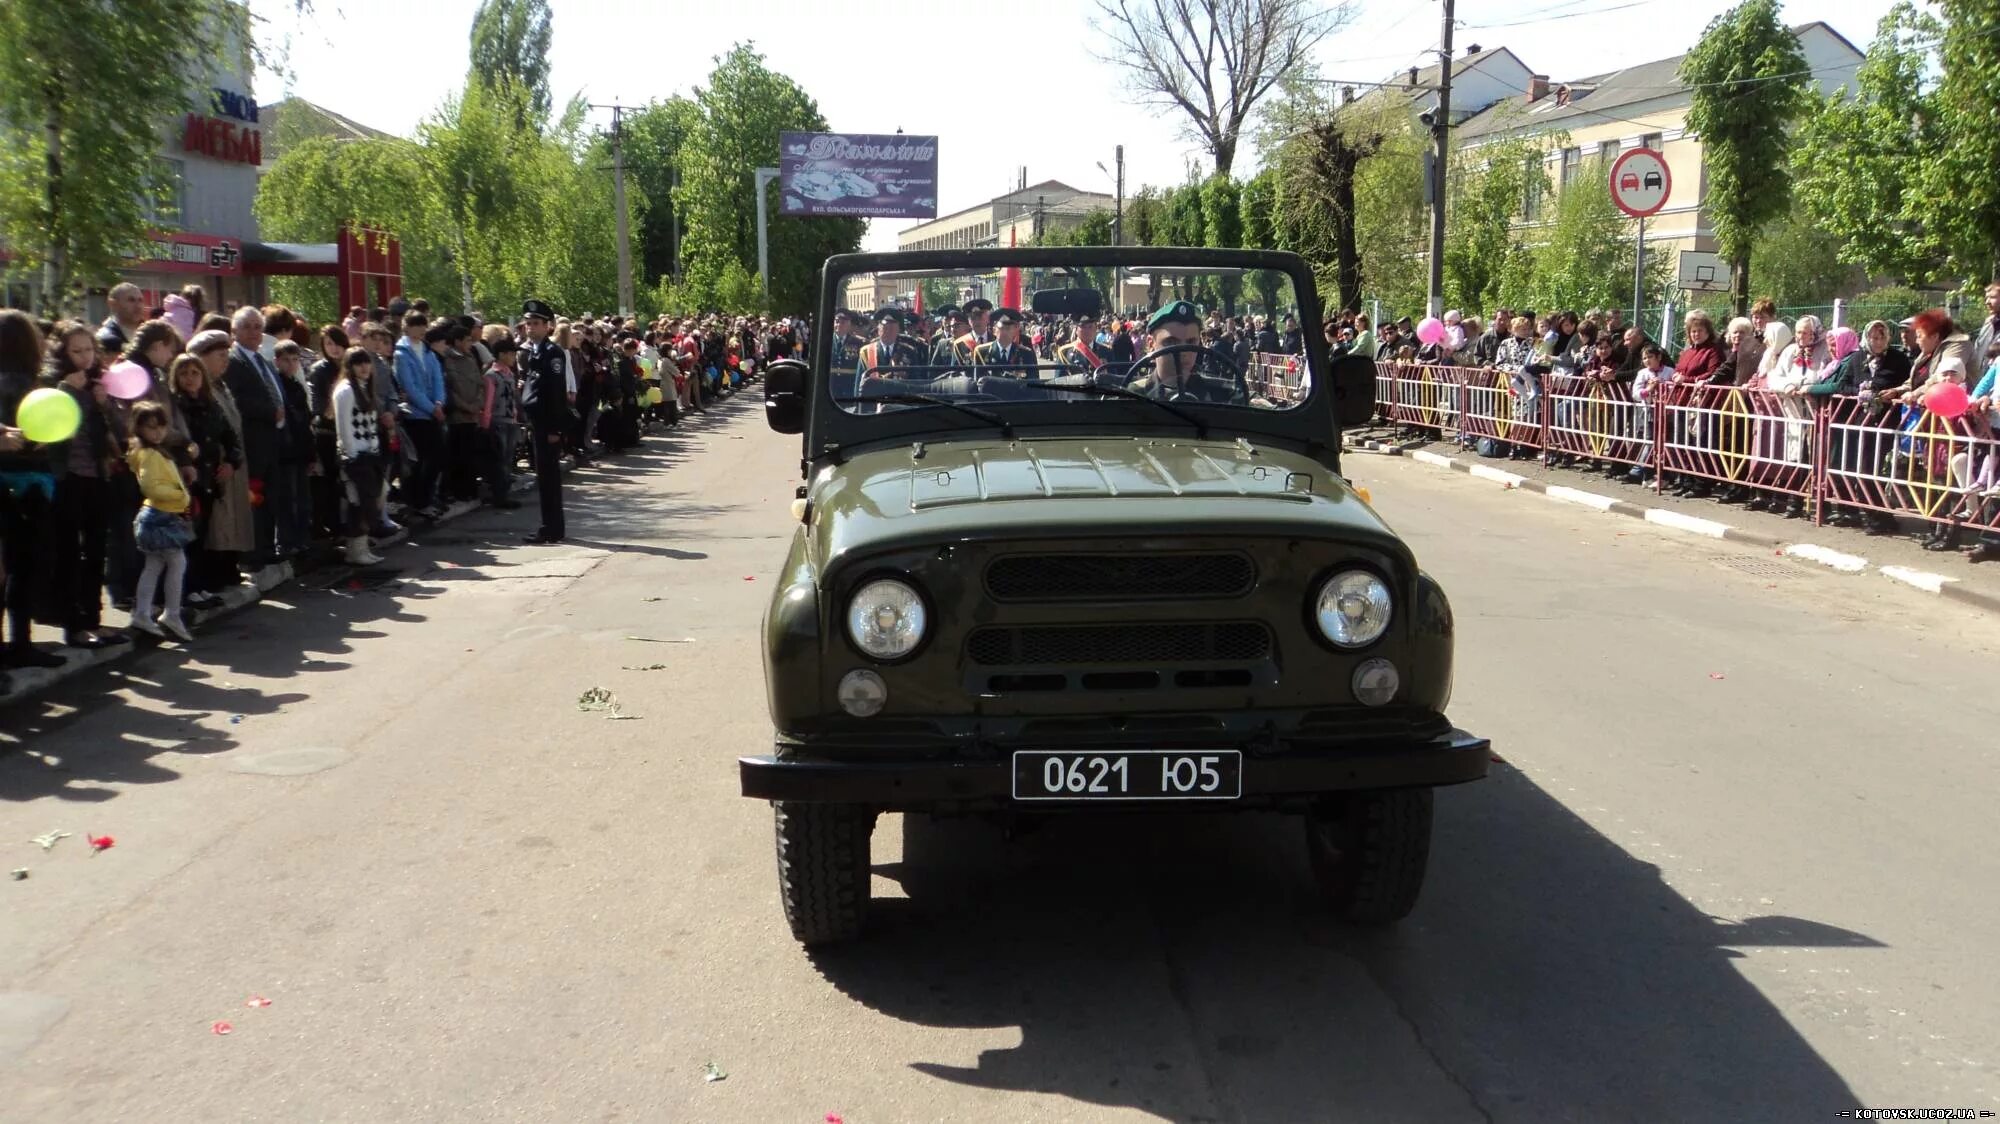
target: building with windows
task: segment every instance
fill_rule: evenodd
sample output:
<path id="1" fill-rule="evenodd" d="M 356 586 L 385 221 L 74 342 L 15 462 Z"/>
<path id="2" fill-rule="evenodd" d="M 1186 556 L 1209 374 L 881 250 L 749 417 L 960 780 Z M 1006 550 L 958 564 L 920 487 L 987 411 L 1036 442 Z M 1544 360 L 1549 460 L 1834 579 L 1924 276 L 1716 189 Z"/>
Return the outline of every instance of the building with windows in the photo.
<path id="1" fill-rule="evenodd" d="M 975 206 L 910 227 L 898 233 L 899 250 L 916 250 L 1027 245 L 1042 231 L 1074 227 L 1093 211 L 1113 211 L 1116 197 L 1106 193 L 1083 191 L 1053 179 L 1029 186 L 1023 169 L 1018 189 Z"/>
<path id="2" fill-rule="evenodd" d="M 1605 73 L 1561 82 L 1533 73 L 1522 88 L 1485 106 L 1455 126 L 1453 141 L 1472 151 L 1514 139 L 1539 139 L 1547 145 L 1543 159 L 1550 191 L 1557 194 L 1575 188 L 1607 192 L 1609 168 L 1622 152 L 1641 147 L 1660 152 L 1672 179 L 1665 208 L 1645 222 L 1644 238 L 1648 253 L 1714 252 L 1716 243 L 1704 208 L 1706 192 L 1702 143 L 1685 125 L 1693 93 L 1678 75 L 1684 54 Z M 1794 28 L 1815 92 L 1822 97 L 1841 87 L 1853 92 L 1864 53 L 1822 21 Z M 1516 225 L 1532 228 L 1551 217 L 1554 195 L 1531 194 Z"/>

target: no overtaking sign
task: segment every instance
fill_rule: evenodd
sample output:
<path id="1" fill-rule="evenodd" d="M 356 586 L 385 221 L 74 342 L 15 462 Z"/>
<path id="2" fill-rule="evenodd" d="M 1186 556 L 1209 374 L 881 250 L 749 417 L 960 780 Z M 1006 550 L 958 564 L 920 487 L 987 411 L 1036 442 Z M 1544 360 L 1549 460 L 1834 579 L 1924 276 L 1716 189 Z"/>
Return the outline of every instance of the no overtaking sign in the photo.
<path id="1" fill-rule="evenodd" d="M 1625 213 L 1636 218 L 1643 218 L 1656 213 L 1664 207 L 1671 189 L 1671 174 L 1661 154 L 1650 149 L 1638 148 L 1624 153 L 1612 164 L 1609 183 L 1612 200 Z"/>

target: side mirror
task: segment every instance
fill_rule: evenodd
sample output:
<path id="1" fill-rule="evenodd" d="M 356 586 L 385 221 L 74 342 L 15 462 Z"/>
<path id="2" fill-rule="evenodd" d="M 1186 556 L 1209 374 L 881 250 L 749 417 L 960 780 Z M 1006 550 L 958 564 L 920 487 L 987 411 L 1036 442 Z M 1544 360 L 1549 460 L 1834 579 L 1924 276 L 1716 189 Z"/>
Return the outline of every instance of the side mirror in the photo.
<path id="1" fill-rule="evenodd" d="M 1342 429 L 1365 425 L 1373 420 L 1377 409 L 1375 400 L 1376 368 L 1372 358 L 1348 353 L 1334 361 L 1332 369 L 1332 385 L 1337 422 Z"/>
<path id="2" fill-rule="evenodd" d="M 771 362 L 763 371 L 764 398 L 767 423 L 773 431 L 785 434 L 798 434 L 804 431 L 806 421 L 811 372 L 805 363 L 795 359 L 780 359 Z"/>

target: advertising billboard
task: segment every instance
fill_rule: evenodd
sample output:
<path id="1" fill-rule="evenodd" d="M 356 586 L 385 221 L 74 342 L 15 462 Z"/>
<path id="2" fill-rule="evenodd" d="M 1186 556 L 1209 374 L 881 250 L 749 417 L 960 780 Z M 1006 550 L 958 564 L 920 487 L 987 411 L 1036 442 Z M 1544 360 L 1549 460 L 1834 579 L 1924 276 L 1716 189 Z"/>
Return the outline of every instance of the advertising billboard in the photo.
<path id="1" fill-rule="evenodd" d="M 937 136 L 787 132 L 780 137 L 780 214 L 795 216 L 850 216 L 876 218 L 935 218 L 937 213 Z"/>

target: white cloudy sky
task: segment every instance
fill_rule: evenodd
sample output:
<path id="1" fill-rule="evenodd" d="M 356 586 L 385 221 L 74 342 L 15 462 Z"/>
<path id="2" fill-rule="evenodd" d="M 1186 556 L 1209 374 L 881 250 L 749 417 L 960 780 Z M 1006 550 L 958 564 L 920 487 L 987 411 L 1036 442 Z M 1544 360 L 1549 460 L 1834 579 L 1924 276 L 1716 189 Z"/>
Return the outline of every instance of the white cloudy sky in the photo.
<path id="1" fill-rule="evenodd" d="M 594 101 L 636 103 L 687 92 L 704 78 L 714 58 L 739 40 L 753 39 L 772 65 L 809 91 L 835 131 L 929 134 L 940 136 L 940 214 L 973 205 L 1011 187 L 1018 166 L 1026 164 L 1030 182 L 1056 178 L 1082 189 L 1111 190 L 1097 163 L 1111 164 L 1114 144 L 1125 144 L 1128 185 L 1178 182 L 1200 149 L 1179 134 L 1173 116 L 1135 103 L 1112 68 L 1092 55 L 1091 0 L 1020 0 L 975 7 L 919 0 L 554 0 L 553 84 L 559 101 L 580 89 Z M 296 16 L 293 0 L 251 0 L 270 33 L 290 36 L 291 82 L 260 74 L 257 95 L 267 103 L 292 92 L 376 128 L 405 133 L 462 82 L 467 31 L 478 0 L 313 0 L 311 15 Z M 1725 0 L 1461 0 L 1456 46 L 1511 47 L 1528 65 L 1560 81 L 1685 51 Z M 1378 81 L 1420 62 L 1439 40 L 1440 7 L 1406 0 L 1357 0 L 1353 20 L 1318 52 L 1323 76 Z M 1791 23 L 1824 20 L 1863 49 L 1892 0 L 1822 0 L 1787 8 Z M 872 222 L 867 248 L 893 248 L 898 220 Z"/>

